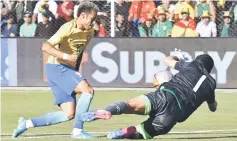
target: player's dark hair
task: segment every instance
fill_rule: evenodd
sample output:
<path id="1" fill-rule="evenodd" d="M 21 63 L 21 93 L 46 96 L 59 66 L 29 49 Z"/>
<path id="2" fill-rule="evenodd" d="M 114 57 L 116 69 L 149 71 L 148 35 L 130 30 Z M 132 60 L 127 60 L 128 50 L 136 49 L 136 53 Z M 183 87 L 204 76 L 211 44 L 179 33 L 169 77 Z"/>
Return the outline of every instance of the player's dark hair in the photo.
<path id="1" fill-rule="evenodd" d="M 93 10 L 95 13 L 99 12 L 99 9 L 97 5 L 92 2 L 86 0 L 84 1 L 79 4 L 78 11 L 77 15 L 80 16 L 81 13 L 88 13 L 88 14 L 92 12 Z"/>
<path id="2" fill-rule="evenodd" d="M 205 69 L 206 69 L 209 74 L 214 66 L 214 62 L 211 56 L 207 54 L 204 54 L 202 55 L 197 56 L 195 60 L 201 63 Z"/>

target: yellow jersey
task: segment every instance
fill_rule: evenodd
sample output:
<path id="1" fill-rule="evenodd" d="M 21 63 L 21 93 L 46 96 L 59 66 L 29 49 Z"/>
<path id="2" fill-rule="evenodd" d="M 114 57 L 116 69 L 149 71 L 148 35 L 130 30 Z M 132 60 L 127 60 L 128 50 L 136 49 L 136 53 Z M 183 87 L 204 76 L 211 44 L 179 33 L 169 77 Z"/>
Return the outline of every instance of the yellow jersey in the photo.
<path id="1" fill-rule="evenodd" d="M 92 27 L 91 29 L 84 31 L 82 31 L 78 29 L 77 30 L 76 19 L 66 23 L 60 27 L 60 29 L 48 40 L 46 41 L 56 47 L 57 49 L 64 53 L 70 54 L 74 54 L 78 56 L 78 57 L 82 55 L 83 52 L 86 48 L 90 40 L 94 35 L 94 31 Z M 76 67 L 77 63 L 81 63 L 80 62 L 74 63 L 72 63 L 66 60 L 55 57 L 51 55 L 50 54 L 47 63 L 50 64 L 63 64 L 68 65 L 74 68 Z"/>

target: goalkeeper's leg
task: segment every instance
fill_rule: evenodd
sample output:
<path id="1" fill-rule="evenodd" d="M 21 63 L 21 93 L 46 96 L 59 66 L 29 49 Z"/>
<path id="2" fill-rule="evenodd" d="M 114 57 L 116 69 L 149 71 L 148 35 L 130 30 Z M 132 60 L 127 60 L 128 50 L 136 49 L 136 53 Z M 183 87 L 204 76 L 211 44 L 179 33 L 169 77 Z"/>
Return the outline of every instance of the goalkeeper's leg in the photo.
<path id="1" fill-rule="evenodd" d="M 123 138 L 130 139 L 150 139 L 156 136 L 166 134 L 171 130 L 176 123 L 176 118 L 173 117 L 173 115 L 161 114 L 160 116 L 152 117 L 149 118 L 145 121 L 139 125 L 135 127 L 133 126 L 123 129 L 110 132 L 107 136 L 110 139 L 125 139 Z"/>
<path id="2" fill-rule="evenodd" d="M 141 96 L 133 98 L 125 102 L 123 101 L 118 101 L 114 103 L 109 105 L 103 110 L 96 110 L 98 111 L 84 113 L 82 116 L 83 121 L 87 121 L 87 122 L 99 119 L 107 119 L 111 118 L 112 115 L 131 114 L 143 115 L 147 115 L 150 113 L 151 109 L 151 105 L 149 100 L 146 95 L 141 95 Z"/>

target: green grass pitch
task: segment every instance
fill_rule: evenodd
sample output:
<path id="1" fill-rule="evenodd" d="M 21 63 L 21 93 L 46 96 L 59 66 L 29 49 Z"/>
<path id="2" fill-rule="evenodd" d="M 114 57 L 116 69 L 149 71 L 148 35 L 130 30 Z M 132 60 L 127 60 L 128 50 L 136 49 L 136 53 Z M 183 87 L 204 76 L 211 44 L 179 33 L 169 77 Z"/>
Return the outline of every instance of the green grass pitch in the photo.
<path id="1" fill-rule="evenodd" d="M 157 137 L 151 141 L 192 141 L 237 141 L 237 93 L 226 94 L 224 93 L 217 93 L 216 98 L 218 102 L 218 110 L 214 113 L 210 112 L 207 107 L 206 102 L 186 121 L 184 123 L 178 124 L 173 128 L 170 134 Z M 39 116 L 45 113 L 58 110 L 58 107 L 53 105 L 53 95 L 48 91 L 13 91 L 3 90 L 1 93 L 1 136 L 2 140 L 14 140 L 10 138 L 13 130 L 17 125 L 17 121 L 19 116 L 34 117 Z M 65 141 L 76 140 L 71 138 L 70 136 L 73 126 L 73 120 L 70 122 L 59 124 L 53 126 L 29 129 L 25 134 L 15 140 L 40 141 Z M 121 116 L 115 116 L 110 120 L 105 121 L 103 120 L 87 123 L 85 125 L 85 129 L 90 132 L 99 137 L 98 140 L 107 141 L 106 136 L 106 132 L 125 127 L 129 125 L 137 125 L 148 117 L 144 116 L 130 115 L 123 115 Z M 101 109 L 109 104 L 118 100 L 125 100 L 138 95 L 146 93 L 148 91 L 96 91 L 91 108 L 91 110 L 96 109 Z"/>

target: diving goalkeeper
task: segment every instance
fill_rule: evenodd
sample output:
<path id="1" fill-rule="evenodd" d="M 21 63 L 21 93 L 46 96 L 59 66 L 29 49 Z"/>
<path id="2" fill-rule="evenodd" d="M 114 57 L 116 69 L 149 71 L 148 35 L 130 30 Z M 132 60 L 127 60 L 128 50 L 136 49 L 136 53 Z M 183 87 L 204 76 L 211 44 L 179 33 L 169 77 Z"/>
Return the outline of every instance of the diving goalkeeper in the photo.
<path id="1" fill-rule="evenodd" d="M 106 136 L 110 139 L 150 139 L 156 136 L 166 134 L 173 128 L 176 123 L 180 123 L 185 121 L 203 102 L 207 102 L 210 111 L 215 112 L 217 107 L 217 103 L 215 97 L 216 82 L 210 73 L 214 65 L 213 59 L 209 55 L 206 54 L 198 56 L 193 62 L 189 63 L 184 61 L 177 57 L 173 56 L 166 58 L 165 64 L 180 71 L 173 78 L 171 73 L 167 71 L 158 72 L 155 76 L 153 80 L 155 86 L 159 88 L 153 92 L 133 98 L 125 102 L 123 101 L 119 101 L 109 105 L 103 110 L 99 110 L 92 112 L 84 113 L 82 117 L 82 121 L 91 121 L 99 119 L 109 119 L 113 115 L 130 114 L 145 115 L 149 115 L 148 119 L 137 126 L 131 126 L 124 129 L 113 131 Z"/>

